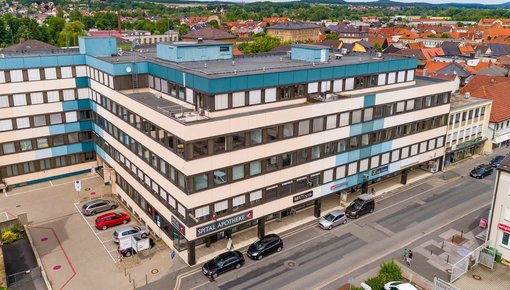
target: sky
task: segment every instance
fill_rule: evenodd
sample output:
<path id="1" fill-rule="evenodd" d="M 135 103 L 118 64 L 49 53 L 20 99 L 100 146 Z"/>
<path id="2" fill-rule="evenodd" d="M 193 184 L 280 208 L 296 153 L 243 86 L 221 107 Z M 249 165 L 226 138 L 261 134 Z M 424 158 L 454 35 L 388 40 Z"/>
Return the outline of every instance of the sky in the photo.
<path id="1" fill-rule="evenodd" d="M 448 3 L 462 3 L 481 4 L 479 3 L 488 4 L 501 4 L 506 2 L 510 2 L 510 0 L 398 0 L 394 2 L 422 2 L 435 4 Z M 371 0 L 344 0 L 347 2 L 368 2 Z"/>

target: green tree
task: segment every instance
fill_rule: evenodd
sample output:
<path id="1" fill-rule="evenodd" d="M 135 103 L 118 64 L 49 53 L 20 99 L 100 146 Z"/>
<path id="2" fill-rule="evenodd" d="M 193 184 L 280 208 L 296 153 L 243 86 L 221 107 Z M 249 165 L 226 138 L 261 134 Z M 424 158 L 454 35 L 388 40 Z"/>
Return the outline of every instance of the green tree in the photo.
<path id="1" fill-rule="evenodd" d="M 382 52 L 382 50 L 383 50 L 381 45 L 380 44 L 376 42 L 375 44 L 374 42 L 374 46 L 378 52 Z"/>
<path id="2" fill-rule="evenodd" d="M 329 33 L 331 34 L 327 34 L 325 38 L 327 40 L 337 40 L 339 39 L 339 35 L 338 37 L 337 33 Z"/>
<path id="3" fill-rule="evenodd" d="M 238 47 L 242 52 L 246 54 L 253 53 L 258 53 L 269 52 L 275 47 L 280 44 L 280 42 L 278 38 L 272 37 L 267 35 L 263 35 L 265 36 L 256 37 L 254 41 L 245 45 Z"/>
<path id="4" fill-rule="evenodd" d="M 440 36 L 440 38 L 449 38 L 449 34 L 447 32 L 443 32 Z"/>
<path id="5" fill-rule="evenodd" d="M 220 27 L 218 21 L 216 20 L 212 20 L 208 23 L 214 28 L 218 28 L 217 29 Z"/>
<path id="6" fill-rule="evenodd" d="M 60 32 L 58 42 L 58 46 L 62 47 L 71 46 L 77 46 L 78 44 L 78 37 L 81 36 L 86 36 L 87 34 L 84 30 L 84 26 L 81 22 L 75 21 L 71 22 L 68 22 L 63 31 Z"/>

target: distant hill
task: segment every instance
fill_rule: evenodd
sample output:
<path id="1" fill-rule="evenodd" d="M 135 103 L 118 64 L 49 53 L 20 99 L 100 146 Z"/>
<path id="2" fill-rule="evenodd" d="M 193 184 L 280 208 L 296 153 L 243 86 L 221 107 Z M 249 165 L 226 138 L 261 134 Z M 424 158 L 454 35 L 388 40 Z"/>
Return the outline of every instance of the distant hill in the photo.
<path id="1" fill-rule="evenodd" d="M 314 3 L 344 4 L 356 5 L 379 6 L 400 6 L 404 7 L 408 6 L 421 7 L 429 7 L 432 5 L 436 6 L 449 7 L 465 8 L 472 9 L 496 9 L 500 8 L 505 9 L 510 9 L 510 2 L 499 4 L 480 4 L 454 3 L 450 3 L 436 4 L 416 2 L 417 3 L 407 3 L 399 2 L 388 0 L 382 0 L 370 2 L 346 2 L 342 0 L 300 0 L 301 2 Z"/>

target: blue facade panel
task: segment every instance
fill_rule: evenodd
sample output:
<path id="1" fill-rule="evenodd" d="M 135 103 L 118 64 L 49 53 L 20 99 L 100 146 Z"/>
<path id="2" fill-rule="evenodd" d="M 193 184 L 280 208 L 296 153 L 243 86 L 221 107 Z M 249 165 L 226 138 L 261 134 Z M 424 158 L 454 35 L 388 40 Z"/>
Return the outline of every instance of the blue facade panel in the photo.
<path id="1" fill-rule="evenodd" d="M 367 107 L 371 107 L 375 105 L 375 94 L 370 94 L 372 95 L 368 95 L 364 96 L 364 105 L 365 109 Z"/>
<path id="2" fill-rule="evenodd" d="M 62 102 L 62 106 L 64 111 L 71 111 L 85 109 L 90 109 L 90 105 L 91 101 L 86 99 L 82 99 L 84 100 L 78 100 L 66 101 Z"/>
<path id="3" fill-rule="evenodd" d="M 78 88 L 81 88 L 90 87 L 90 79 L 87 77 L 77 77 L 75 80 L 77 89 Z"/>
<path id="4" fill-rule="evenodd" d="M 354 136 L 359 135 L 362 133 L 362 123 L 358 123 L 358 124 L 351 125 L 350 128 L 349 135 L 350 137 Z"/>
<path id="5" fill-rule="evenodd" d="M 47 56 L 32 56 L 18 57 L 0 58 L 0 70 L 32 68 L 61 66 L 82 65 L 86 64 L 85 56 L 76 54 L 77 55 L 69 55 Z"/>
<path id="6" fill-rule="evenodd" d="M 52 156 L 52 152 L 50 148 L 48 148 L 44 149 L 36 150 L 35 153 L 37 159 L 42 159 L 51 158 Z"/>
<path id="7" fill-rule="evenodd" d="M 355 161 L 360 160 L 360 149 L 356 149 L 358 150 L 349 151 L 348 154 L 348 162 L 352 162 Z"/>
<path id="8" fill-rule="evenodd" d="M 92 56 L 109 56 L 117 54 L 117 41 L 115 37 L 110 36 L 108 37 L 82 37 L 78 38 L 80 54 L 84 54 Z"/>
<path id="9" fill-rule="evenodd" d="M 337 166 L 342 165 L 348 163 L 349 159 L 349 155 L 346 151 L 346 153 L 343 153 L 336 155 L 336 159 L 335 164 Z"/>

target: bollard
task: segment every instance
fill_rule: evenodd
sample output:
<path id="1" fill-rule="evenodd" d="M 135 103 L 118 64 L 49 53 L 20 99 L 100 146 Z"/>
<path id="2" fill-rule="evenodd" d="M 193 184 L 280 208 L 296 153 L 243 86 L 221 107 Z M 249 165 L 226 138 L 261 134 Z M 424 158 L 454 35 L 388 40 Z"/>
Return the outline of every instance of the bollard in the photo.
<path id="1" fill-rule="evenodd" d="M 461 232 L 461 239 L 463 236 L 463 229 Z"/>
<path id="2" fill-rule="evenodd" d="M 445 240 L 444 242 L 443 240 L 441 248 L 442 250 L 444 247 Z"/>
<path id="3" fill-rule="evenodd" d="M 129 282 L 133 281 L 131 279 L 131 274 L 129 272 Z"/>
<path id="4" fill-rule="evenodd" d="M 447 255 L 447 260 L 446 260 L 449 265 L 449 255 Z"/>
<path id="5" fill-rule="evenodd" d="M 452 242 L 453 244 L 454 239 L 454 235 L 452 235 L 451 243 Z"/>
<path id="6" fill-rule="evenodd" d="M 431 249 L 430 251 L 430 255 L 433 255 L 433 251 Z"/>
<path id="7" fill-rule="evenodd" d="M 124 275 L 127 276 L 127 272 L 125 266 L 124 269 Z"/>
<path id="8" fill-rule="evenodd" d="M 148 283 L 148 278 L 147 274 L 145 274 L 146 286 Z"/>

